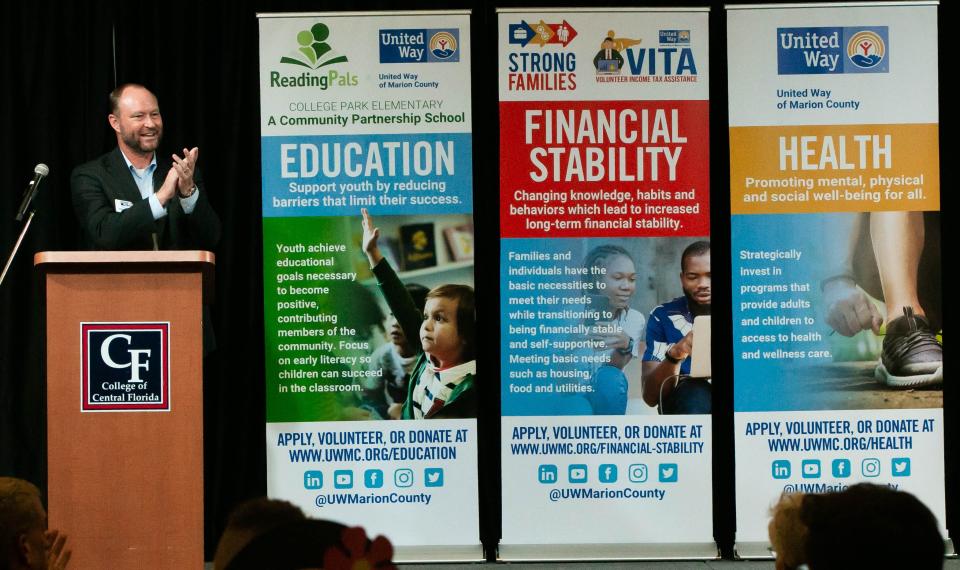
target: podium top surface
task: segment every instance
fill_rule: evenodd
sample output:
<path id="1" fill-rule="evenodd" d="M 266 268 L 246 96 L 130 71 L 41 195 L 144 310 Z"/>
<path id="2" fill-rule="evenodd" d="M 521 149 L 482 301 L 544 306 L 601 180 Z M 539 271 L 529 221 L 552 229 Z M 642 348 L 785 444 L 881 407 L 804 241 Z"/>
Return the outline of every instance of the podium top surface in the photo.
<path id="1" fill-rule="evenodd" d="M 208 304 L 213 303 L 214 291 L 215 256 L 212 252 L 197 250 L 183 251 L 57 251 L 37 252 L 34 257 L 34 266 L 47 275 L 75 274 L 164 273 L 200 273 L 203 285 L 203 303 Z"/>
<path id="2" fill-rule="evenodd" d="M 211 266 L 215 265 L 215 255 L 208 251 L 190 250 L 188 251 L 57 251 L 37 252 L 34 257 L 34 265 L 48 270 L 55 266 L 66 264 L 70 265 L 81 264 L 87 265 L 132 264 L 197 264 Z"/>

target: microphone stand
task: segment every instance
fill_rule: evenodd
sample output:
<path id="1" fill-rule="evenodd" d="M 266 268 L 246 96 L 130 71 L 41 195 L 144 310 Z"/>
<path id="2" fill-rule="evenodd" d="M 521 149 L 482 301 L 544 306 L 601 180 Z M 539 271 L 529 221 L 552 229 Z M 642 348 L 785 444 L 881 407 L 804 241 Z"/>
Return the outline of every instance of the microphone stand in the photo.
<path id="1" fill-rule="evenodd" d="M 35 208 L 30 208 L 29 213 L 20 233 L 8 257 L 5 265 L 0 276 L 0 285 L 1 287 L 17 253 L 29 228 L 33 218 L 36 212 Z M 22 220 L 24 215 L 31 204 L 36 188 L 35 183 L 31 181 L 24 195 L 24 197 L 15 220 L 19 221 Z"/>

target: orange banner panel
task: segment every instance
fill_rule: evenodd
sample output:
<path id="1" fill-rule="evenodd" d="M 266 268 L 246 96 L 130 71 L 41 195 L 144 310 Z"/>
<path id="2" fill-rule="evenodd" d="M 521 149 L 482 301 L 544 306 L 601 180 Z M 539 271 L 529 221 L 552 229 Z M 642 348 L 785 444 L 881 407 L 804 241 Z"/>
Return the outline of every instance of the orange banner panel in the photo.
<path id="1" fill-rule="evenodd" d="M 851 125 L 730 127 L 731 173 L 731 213 L 739 214 L 893 211 L 927 211 L 940 209 L 938 124 L 899 124 L 895 125 Z"/>

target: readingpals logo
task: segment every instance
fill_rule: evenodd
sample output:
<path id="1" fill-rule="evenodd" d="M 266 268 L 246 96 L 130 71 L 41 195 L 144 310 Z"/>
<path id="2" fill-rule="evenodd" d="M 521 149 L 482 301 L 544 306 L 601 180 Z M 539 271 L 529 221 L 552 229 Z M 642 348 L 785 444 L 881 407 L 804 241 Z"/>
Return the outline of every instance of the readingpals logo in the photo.
<path id="1" fill-rule="evenodd" d="M 328 43 L 330 31 L 328 26 L 318 22 L 309 29 L 298 32 L 296 36 L 297 50 L 286 56 L 281 57 L 280 63 L 296 65 L 314 69 L 338 63 L 347 62 L 348 58 L 344 55 L 338 55 Z"/>
<path id="2" fill-rule="evenodd" d="M 81 323 L 81 411 L 170 411 L 169 386 L 169 322 L 159 323 Z"/>
<path id="3" fill-rule="evenodd" d="M 889 73 L 889 43 L 888 26 L 872 26 L 870 27 L 825 27 L 777 28 L 778 74 L 783 75 L 806 74 Z"/>
<path id="4" fill-rule="evenodd" d="M 298 74 L 290 74 L 291 68 L 285 67 L 283 71 L 269 70 L 269 87 L 274 88 L 316 88 L 322 90 L 337 87 L 349 88 L 359 86 L 359 76 L 341 68 L 320 70 L 324 67 L 348 62 L 347 56 L 336 52 L 329 41 L 331 29 L 325 24 L 318 22 L 306 30 L 302 30 L 296 34 L 295 43 L 298 47 L 280 58 L 280 63 L 309 69 Z"/>
<path id="5" fill-rule="evenodd" d="M 459 62 L 459 29 L 382 29 L 379 33 L 379 55 L 380 63 L 417 63 L 440 62 Z"/>

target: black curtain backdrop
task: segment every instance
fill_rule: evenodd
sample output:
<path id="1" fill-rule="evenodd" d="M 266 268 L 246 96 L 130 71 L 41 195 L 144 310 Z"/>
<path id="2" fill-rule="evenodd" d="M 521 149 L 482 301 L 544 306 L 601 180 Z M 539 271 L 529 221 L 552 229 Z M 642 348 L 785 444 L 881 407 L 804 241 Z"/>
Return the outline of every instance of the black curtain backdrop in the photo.
<path id="1" fill-rule="evenodd" d="M 498 203 L 498 157 L 495 7 L 577 6 L 575 2 L 409 2 L 309 2 L 292 0 L 188 3 L 59 2 L 37 0 L 6 5 L 0 24 L 0 74 L 6 87 L 0 92 L 0 197 L 0 246 L 4 260 L 22 226 L 13 220 L 22 191 L 38 161 L 51 167 L 36 203 L 38 213 L 0 294 L 0 475 L 15 475 L 45 486 L 44 338 L 40 281 L 31 264 L 37 251 L 78 249 L 80 231 L 70 203 L 69 176 L 72 168 L 116 146 L 107 122 L 107 94 L 117 83 L 140 82 L 158 94 L 166 128 L 162 153 L 198 145 L 211 203 L 223 220 L 224 236 L 217 250 L 216 295 L 212 318 L 219 345 L 205 360 L 205 422 L 206 552 L 210 559 L 228 513 L 240 500 L 266 494 L 264 411 L 265 407 L 260 179 L 257 12 L 472 9 L 475 206 L 478 254 L 477 292 L 482 307 L 479 338 L 487 339 L 484 377 L 499 378 Z M 715 300 L 730 299 L 730 252 L 726 60 L 726 20 L 722 1 L 704 2 L 644 2 L 645 6 L 710 5 L 711 226 L 717 280 L 713 282 Z M 732 346 L 730 309 L 719 302 L 714 305 L 714 429 L 715 535 L 725 555 L 731 557 L 734 534 L 732 385 Z M 499 386 L 494 381 L 483 385 L 480 429 L 481 533 L 491 558 L 499 535 Z M 948 380 L 945 387 L 948 527 L 957 526 L 957 388 Z M 949 88 L 941 90 L 941 149 L 948 149 L 957 117 Z M 945 221 L 952 215 L 950 178 L 943 176 L 942 196 Z M 940 8 L 940 27 L 953 20 L 956 9 L 949 2 Z M 945 321 L 951 324 L 954 302 L 945 294 Z M 950 50 L 940 50 L 940 66 L 951 66 Z M 950 223 L 944 223 L 944 243 L 951 243 Z M 941 151 L 941 162 L 949 164 L 949 150 Z M 609 2 L 608 6 L 633 6 L 637 3 Z"/>

